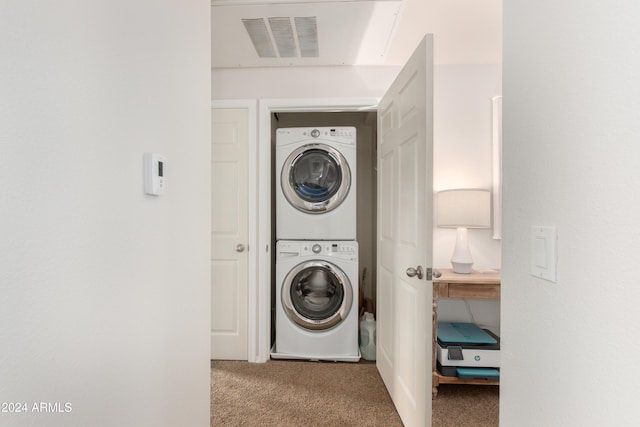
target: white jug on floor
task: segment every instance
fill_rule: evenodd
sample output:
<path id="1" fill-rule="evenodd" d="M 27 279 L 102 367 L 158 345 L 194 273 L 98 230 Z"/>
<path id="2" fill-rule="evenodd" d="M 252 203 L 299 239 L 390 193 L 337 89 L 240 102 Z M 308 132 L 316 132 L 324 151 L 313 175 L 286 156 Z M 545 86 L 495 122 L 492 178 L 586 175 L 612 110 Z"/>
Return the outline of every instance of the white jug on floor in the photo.
<path id="1" fill-rule="evenodd" d="M 360 323 L 360 349 L 362 357 L 366 360 L 376 360 L 376 323 L 372 313 L 365 312 L 364 316 Z"/>

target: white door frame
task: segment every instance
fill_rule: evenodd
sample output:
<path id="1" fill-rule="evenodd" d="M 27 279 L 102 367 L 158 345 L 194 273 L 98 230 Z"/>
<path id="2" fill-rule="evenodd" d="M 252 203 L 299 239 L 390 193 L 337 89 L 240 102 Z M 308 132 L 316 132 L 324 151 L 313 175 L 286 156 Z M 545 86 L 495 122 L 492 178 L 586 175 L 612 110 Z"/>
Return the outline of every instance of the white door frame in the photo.
<path id="1" fill-rule="evenodd" d="M 248 298 L 247 307 L 247 341 L 248 361 L 255 361 L 259 352 L 256 339 L 257 334 L 256 325 L 260 323 L 256 317 L 258 304 L 256 287 L 257 283 L 258 249 L 257 243 L 258 235 L 256 226 L 258 221 L 257 196 L 257 185 L 258 181 L 257 170 L 253 166 L 257 164 L 258 141 L 257 136 L 257 100 L 213 100 L 210 108 L 231 109 L 246 109 L 248 113 L 249 126 L 248 133 L 248 205 L 248 255 L 247 294 Z M 215 201 L 212 200 L 212 210 L 215 209 Z"/>
<path id="2" fill-rule="evenodd" d="M 259 99 L 257 159 L 249 158 L 249 165 L 256 165 L 252 172 L 257 171 L 257 188 L 249 188 L 250 199 L 257 200 L 257 210 L 250 213 L 250 225 L 249 234 L 251 243 L 252 229 L 257 223 L 257 266 L 256 275 L 252 275 L 250 266 L 249 284 L 254 278 L 256 286 L 249 286 L 249 349 L 249 361 L 263 363 L 270 359 L 271 317 L 271 214 L 271 115 L 275 112 L 332 112 L 377 111 L 379 98 L 326 98 L 321 99 Z M 256 302 L 255 306 L 250 305 L 252 301 Z"/>

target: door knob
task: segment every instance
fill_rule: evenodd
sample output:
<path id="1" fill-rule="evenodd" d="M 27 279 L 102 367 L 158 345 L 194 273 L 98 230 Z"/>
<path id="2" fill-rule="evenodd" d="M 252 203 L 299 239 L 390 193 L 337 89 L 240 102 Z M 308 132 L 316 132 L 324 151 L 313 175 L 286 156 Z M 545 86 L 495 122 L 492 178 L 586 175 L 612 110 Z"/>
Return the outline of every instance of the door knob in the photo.
<path id="1" fill-rule="evenodd" d="M 238 253 L 244 252 L 245 248 L 245 247 L 242 243 L 238 243 L 235 248 L 236 252 L 240 252 Z"/>
<path id="2" fill-rule="evenodd" d="M 417 275 L 418 279 L 422 279 L 424 274 L 423 275 L 424 272 L 422 266 L 418 265 L 417 269 L 412 267 L 407 268 L 406 273 L 408 277 L 413 277 Z"/>

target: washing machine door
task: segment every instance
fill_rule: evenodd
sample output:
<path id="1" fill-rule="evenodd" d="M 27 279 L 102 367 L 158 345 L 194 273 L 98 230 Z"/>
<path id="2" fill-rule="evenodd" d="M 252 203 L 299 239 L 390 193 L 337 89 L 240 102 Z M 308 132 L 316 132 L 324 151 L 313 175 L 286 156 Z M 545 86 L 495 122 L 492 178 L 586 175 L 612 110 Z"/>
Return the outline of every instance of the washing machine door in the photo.
<path id="1" fill-rule="evenodd" d="M 351 185 L 351 172 L 347 161 L 339 151 L 325 144 L 315 143 L 302 146 L 292 152 L 285 161 L 281 173 L 281 186 L 284 194 L 289 203 L 297 209 L 306 213 L 315 214 L 325 213 L 339 206 L 347 196 Z"/>
<path id="2" fill-rule="evenodd" d="M 327 330 L 341 323 L 349 313 L 353 299 L 353 293 L 351 283 L 346 274 L 338 267 L 330 262 L 322 261 L 309 261 L 299 264 L 291 270 L 285 278 L 282 288 L 281 296 L 283 307 L 289 319 L 305 329 L 313 331 Z"/>

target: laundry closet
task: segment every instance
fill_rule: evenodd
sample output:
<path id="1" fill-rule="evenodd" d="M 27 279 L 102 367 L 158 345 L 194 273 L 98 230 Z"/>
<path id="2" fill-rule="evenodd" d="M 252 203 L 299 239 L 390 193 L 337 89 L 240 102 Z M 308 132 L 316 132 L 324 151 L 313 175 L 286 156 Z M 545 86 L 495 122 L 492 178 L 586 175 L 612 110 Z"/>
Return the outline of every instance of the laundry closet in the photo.
<path id="1" fill-rule="evenodd" d="M 376 158 L 377 111 L 356 112 L 275 112 L 271 114 L 271 152 L 272 247 L 271 314 L 271 328 L 272 358 L 325 359 L 329 360 L 358 361 L 343 346 L 357 344 L 357 327 L 362 311 L 375 312 L 376 292 Z M 336 149 L 329 155 L 342 157 L 341 150 L 347 157 L 327 165 L 327 175 L 334 175 L 352 181 L 350 199 L 334 209 L 338 212 L 324 216 L 334 218 L 333 223 L 316 222 L 323 225 L 310 230 L 308 239 L 305 231 L 293 225 L 303 221 L 305 207 L 295 207 L 297 202 L 283 199 L 291 197 L 283 193 L 287 180 L 296 178 L 284 176 L 282 172 L 292 165 L 285 163 L 281 141 L 287 138 L 295 140 L 297 131 L 304 132 L 304 141 L 314 142 L 315 137 L 321 144 L 325 135 Z M 327 304 L 327 310 L 339 311 L 337 299 L 346 300 L 347 312 L 335 315 L 349 321 L 349 325 L 322 327 L 321 313 L 313 312 L 321 301 Z M 325 271 L 333 262 L 336 266 L 337 281 L 344 281 L 338 277 L 344 272 L 347 277 L 343 280 L 351 283 L 350 289 L 331 291 L 320 296 L 312 283 L 334 275 L 332 271 Z M 301 300 L 299 309 L 287 306 L 297 294 L 288 288 L 283 292 L 283 283 L 296 274 L 307 282 L 306 288 L 298 291 L 307 295 L 306 302 Z M 317 192 L 341 190 L 330 188 L 319 190 L 316 185 L 307 186 L 297 185 L 303 199 L 313 200 Z M 314 165 L 305 165 L 306 169 L 323 168 L 312 148 L 306 161 Z M 313 274 L 299 271 L 314 260 L 318 266 Z M 341 143 L 350 144 L 351 135 L 356 147 L 340 148 Z M 322 218 L 321 214 L 306 213 L 311 218 Z M 297 312 L 311 311 L 307 315 L 298 316 Z M 349 224 L 354 209 L 354 225 Z M 331 298 L 336 299 L 335 307 L 331 307 Z M 325 236 L 317 230 L 328 230 Z M 287 348 L 283 355 L 278 348 Z M 297 158 L 303 149 L 298 147 Z M 327 264 L 317 264 L 326 260 Z"/>

